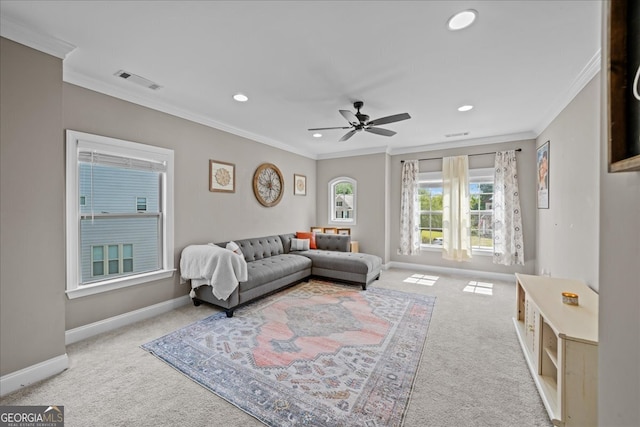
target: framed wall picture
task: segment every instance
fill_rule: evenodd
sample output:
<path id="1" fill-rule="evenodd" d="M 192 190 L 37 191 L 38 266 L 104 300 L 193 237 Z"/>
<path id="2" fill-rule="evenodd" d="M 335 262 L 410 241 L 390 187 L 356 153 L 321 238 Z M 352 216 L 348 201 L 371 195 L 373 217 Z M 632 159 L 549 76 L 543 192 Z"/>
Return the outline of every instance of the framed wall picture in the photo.
<path id="1" fill-rule="evenodd" d="M 607 44 L 607 67 L 606 72 L 608 87 L 608 172 L 640 171 L 640 42 L 640 3 L 636 0 L 612 0 L 606 3 L 607 11 L 607 29 L 604 35 Z"/>
<path id="2" fill-rule="evenodd" d="M 326 227 L 323 229 L 323 233 L 328 234 L 337 234 L 338 230 L 337 228 L 331 227 Z"/>
<path id="3" fill-rule="evenodd" d="M 350 235 L 350 228 L 337 228 L 337 234 L 342 235 Z"/>
<path id="4" fill-rule="evenodd" d="M 235 193 L 235 164 L 214 160 L 209 160 L 209 188 L 211 192 L 220 192 Z"/>
<path id="5" fill-rule="evenodd" d="M 550 141 L 547 141 L 537 149 L 537 209 L 549 209 L 549 156 L 550 155 L 549 148 Z"/>
<path id="6" fill-rule="evenodd" d="M 306 196 L 306 176 L 298 174 L 294 174 L 294 195 L 297 195 Z"/>
<path id="7" fill-rule="evenodd" d="M 310 232 L 315 233 L 323 233 L 323 227 L 311 227 L 310 230 Z"/>

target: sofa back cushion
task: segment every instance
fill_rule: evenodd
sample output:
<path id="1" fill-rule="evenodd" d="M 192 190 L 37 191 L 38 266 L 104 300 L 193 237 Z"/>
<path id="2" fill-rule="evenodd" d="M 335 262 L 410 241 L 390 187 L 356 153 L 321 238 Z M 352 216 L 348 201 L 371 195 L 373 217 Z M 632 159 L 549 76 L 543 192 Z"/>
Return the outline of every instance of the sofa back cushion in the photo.
<path id="1" fill-rule="evenodd" d="M 291 244 L 291 240 L 292 238 L 296 238 L 296 234 L 294 233 L 290 233 L 286 234 L 283 234 L 279 235 L 280 239 L 281 239 L 284 251 L 285 254 L 290 252 Z"/>
<path id="2" fill-rule="evenodd" d="M 235 240 L 243 254 L 246 262 L 258 260 L 285 253 L 282 242 L 279 235 L 277 235 L 263 237 L 238 240 Z M 226 242 L 221 243 L 215 243 L 219 246 L 224 247 L 226 246 Z"/>
<path id="3" fill-rule="evenodd" d="M 350 248 L 351 236 L 349 235 L 328 234 L 320 233 L 316 233 L 316 243 L 317 249 L 322 250 L 336 251 L 345 252 L 349 252 Z"/>

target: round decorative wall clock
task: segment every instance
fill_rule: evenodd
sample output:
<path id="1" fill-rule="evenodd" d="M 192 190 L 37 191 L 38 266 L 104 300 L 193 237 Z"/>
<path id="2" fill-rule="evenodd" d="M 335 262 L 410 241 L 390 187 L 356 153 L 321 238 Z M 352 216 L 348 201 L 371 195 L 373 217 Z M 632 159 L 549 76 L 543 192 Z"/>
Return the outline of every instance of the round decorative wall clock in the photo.
<path id="1" fill-rule="evenodd" d="M 278 167 L 270 163 L 264 163 L 259 166 L 254 173 L 253 186 L 254 193 L 256 198 L 263 206 L 270 207 L 277 205 L 282 198 L 284 186 L 284 182 L 282 174 Z"/>

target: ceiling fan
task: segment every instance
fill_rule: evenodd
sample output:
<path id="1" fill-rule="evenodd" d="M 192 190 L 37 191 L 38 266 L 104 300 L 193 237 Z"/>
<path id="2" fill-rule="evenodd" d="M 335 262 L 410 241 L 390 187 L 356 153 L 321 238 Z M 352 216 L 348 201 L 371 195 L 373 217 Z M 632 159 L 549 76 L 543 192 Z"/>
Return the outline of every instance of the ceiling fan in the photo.
<path id="1" fill-rule="evenodd" d="M 395 135 L 397 132 L 377 127 L 379 125 L 397 122 L 412 118 L 408 113 L 403 113 L 380 118 L 369 121 L 369 116 L 360 112 L 360 108 L 365 104 L 361 101 L 357 101 L 353 104 L 358 113 L 354 113 L 348 110 L 339 110 L 340 114 L 349 122 L 350 126 L 307 129 L 310 131 L 337 129 L 352 129 L 339 140 L 340 143 L 347 140 L 352 137 L 355 133 L 363 130 L 372 133 L 389 137 Z"/>

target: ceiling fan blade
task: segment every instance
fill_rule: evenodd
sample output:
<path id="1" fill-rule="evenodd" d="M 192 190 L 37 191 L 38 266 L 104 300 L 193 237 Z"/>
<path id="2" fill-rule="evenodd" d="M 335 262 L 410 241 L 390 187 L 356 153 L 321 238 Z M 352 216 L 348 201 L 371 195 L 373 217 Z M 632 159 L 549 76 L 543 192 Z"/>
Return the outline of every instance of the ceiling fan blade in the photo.
<path id="1" fill-rule="evenodd" d="M 364 130 L 368 132 L 376 134 L 390 137 L 396 134 L 396 132 L 389 130 L 381 128 L 371 127 L 365 127 Z"/>
<path id="2" fill-rule="evenodd" d="M 407 113 L 400 113 L 402 114 L 391 115 L 393 116 L 388 116 L 376 119 L 369 122 L 368 121 L 368 125 L 378 125 L 391 123 L 409 119 L 412 117 Z"/>
<path id="3" fill-rule="evenodd" d="M 343 136 L 339 141 L 339 142 L 343 142 L 347 140 L 353 136 L 356 132 L 355 128 L 354 130 L 352 130 Z"/>
<path id="4" fill-rule="evenodd" d="M 328 130 L 335 129 L 350 129 L 351 127 L 352 126 L 348 126 L 346 127 L 332 127 L 320 128 L 316 128 L 308 129 L 308 131 Z"/>
<path id="5" fill-rule="evenodd" d="M 358 118 L 356 117 L 354 113 L 348 110 L 339 110 L 340 114 L 351 124 L 354 125 L 358 125 L 360 122 Z"/>

